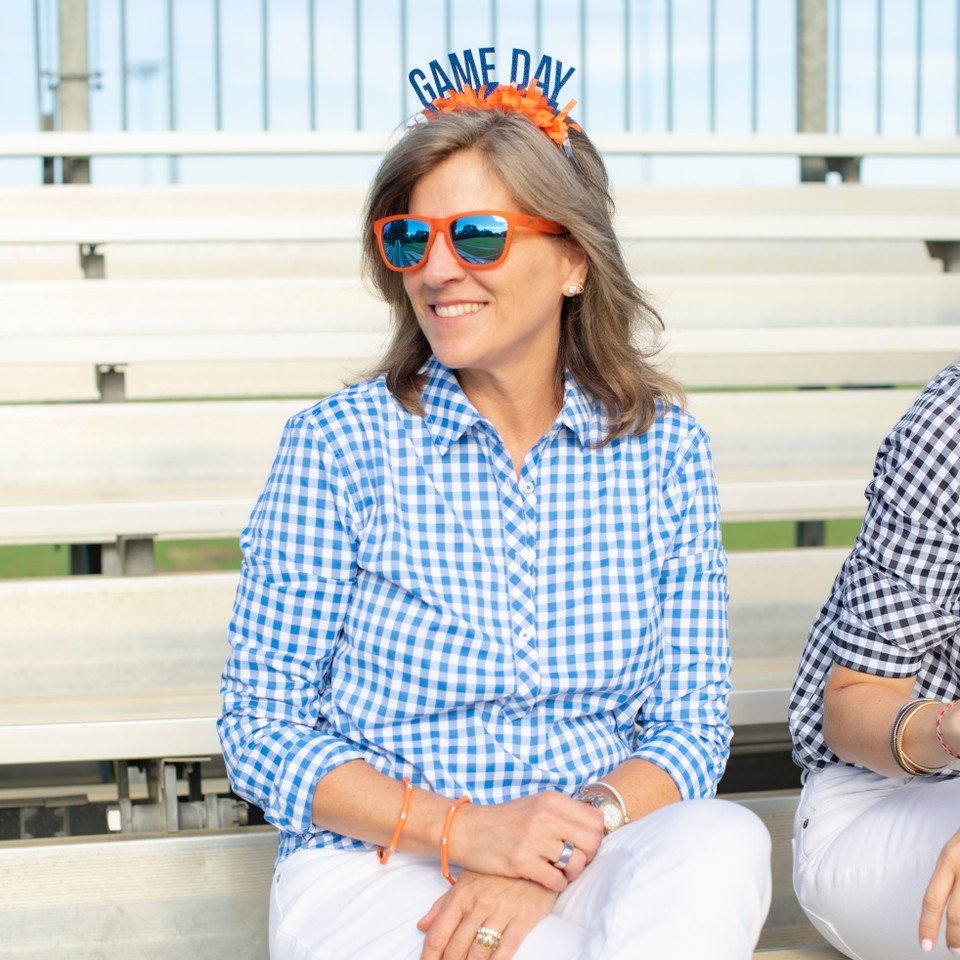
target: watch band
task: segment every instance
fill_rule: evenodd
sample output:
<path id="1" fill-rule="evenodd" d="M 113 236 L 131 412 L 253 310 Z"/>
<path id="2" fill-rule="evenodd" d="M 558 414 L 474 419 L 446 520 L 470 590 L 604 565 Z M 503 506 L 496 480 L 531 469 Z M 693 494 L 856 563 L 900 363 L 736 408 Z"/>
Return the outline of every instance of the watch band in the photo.
<path id="1" fill-rule="evenodd" d="M 631 822 L 627 812 L 626 804 L 622 796 L 618 790 L 610 784 L 604 781 L 600 780 L 588 785 L 588 787 L 599 788 L 607 791 L 616 801 L 619 805 L 623 816 L 623 820 L 624 824 Z"/>
<path id="2" fill-rule="evenodd" d="M 591 804 L 598 809 L 608 805 L 616 808 L 620 815 L 620 821 L 616 826 L 610 827 L 605 826 L 604 833 L 608 835 L 615 830 L 631 822 L 627 813 L 623 799 L 619 792 L 609 784 L 602 781 L 597 781 L 586 784 L 576 792 L 575 799 Z"/>

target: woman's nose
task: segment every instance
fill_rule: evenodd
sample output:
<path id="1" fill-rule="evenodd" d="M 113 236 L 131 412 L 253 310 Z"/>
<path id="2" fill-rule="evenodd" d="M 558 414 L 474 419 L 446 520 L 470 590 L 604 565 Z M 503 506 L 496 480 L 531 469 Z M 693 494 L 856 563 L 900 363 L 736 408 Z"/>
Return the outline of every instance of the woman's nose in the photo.
<path id="1" fill-rule="evenodd" d="M 465 269 L 452 253 L 447 234 L 440 231 L 434 240 L 423 268 L 423 281 L 432 286 L 438 286 L 455 279 L 463 277 Z"/>

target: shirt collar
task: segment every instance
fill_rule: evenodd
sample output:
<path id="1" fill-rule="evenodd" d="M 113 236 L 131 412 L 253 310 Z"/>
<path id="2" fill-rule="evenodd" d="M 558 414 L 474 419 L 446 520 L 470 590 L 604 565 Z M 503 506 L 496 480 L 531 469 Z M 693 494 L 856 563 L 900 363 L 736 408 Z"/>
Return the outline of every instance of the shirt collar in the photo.
<path id="1" fill-rule="evenodd" d="M 599 444 L 605 434 L 605 419 L 601 410 L 582 389 L 568 370 L 565 375 L 563 405 L 558 415 L 557 422 L 571 430 L 582 446 Z"/>
<path id="2" fill-rule="evenodd" d="M 421 397 L 426 427 L 435 443 L 443 454 L 472 427 L 485 421 L 463 392 L 453 372 L 431 356 L 422 370 L 427 378 Z M 600 411 L 568 371 L 565 375 L 563 404 L 556 421 L 559 425 L 567 427 L 583 446 L 599 443 L 604 435 L 604 419 Z"/>
<path id="3" fill-rule="evenodd" d="M 482 422 L 482 418 L 463 392 L 453 372 L 442 364 L 432 355 L 423 369 L 427 379 L 421 395 L 425 424 L 435 444 L 445 453 L 448 448 L 460 439 L 467 430 L 475 424 Z"/>

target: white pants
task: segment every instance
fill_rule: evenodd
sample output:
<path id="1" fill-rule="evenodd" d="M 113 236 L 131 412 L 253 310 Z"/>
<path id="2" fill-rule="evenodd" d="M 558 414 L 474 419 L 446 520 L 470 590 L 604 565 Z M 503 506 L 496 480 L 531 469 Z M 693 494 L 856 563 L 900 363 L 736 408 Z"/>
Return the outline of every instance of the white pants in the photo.
<path id="1" fill-rule="evenodd" d="M 761 821 L 747 809 L 722 800 L 697 800 L 670 805 L 606 837 L 596 858 L 558 899 L 553 912 L 529 934 L 516 956 L 517 960 L 677 960 L 750 960 L 770 900 L 770 838 Z M 415 960 L 421 955 L 424 938 L 415 925 L 435 901 L 451 888 L 440 875 L 437 859 L 397 853 L 383 869 L 373 853 L 304 849 L 282 861 L 273 880 L 270 913 L 270 956 L 275 960 Z"/>
<path id="2" fill-rule="evenodd" d="M 794 830 L 794 886 L 800 903 L 821 934 L 839 950 L 854 960 L 906 960 L 911 957 L 944 960 L 950 956 L 941 933 L 933 954 L 920 951 L 918 929 L 922 898 L 943 845 L 960 826 L 960 779 L 937 781 L 885 777 L 866 770 L 836 765 L 808 775 L 800 800 Z"/>

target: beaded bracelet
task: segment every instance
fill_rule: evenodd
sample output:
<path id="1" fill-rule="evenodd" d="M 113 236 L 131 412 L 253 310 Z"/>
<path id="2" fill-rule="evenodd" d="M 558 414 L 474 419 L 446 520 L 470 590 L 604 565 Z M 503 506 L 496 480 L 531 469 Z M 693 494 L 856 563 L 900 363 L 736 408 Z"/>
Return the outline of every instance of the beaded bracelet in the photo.
<path id="1" fill-rule="evenodd" d="M 450 832 L 454 816 L 459 808 L 463 805 L 472 803 L 468 796 L 464 795 L 450 805 L 445 818 L 440 844 L 440 856 L 441 874 L 451 885 L 455 885 L 457 881 L 451 876 L 449 864 L 449 857 L 448 853 Z"/>
<path id="2" fill-rule="evenodd" d="M 409 778 L 404 777 L 402 781 L 404 786 L 404 792 L 401 809 L 396 826 L 388 846 L 386 849 L 380 846 L 377 847 L 377 855 L 381 865 L 386 866 L 392 854 L 397 850 L 400 837 L 407 820 L 414 787 Z"/>
<path id="3" fill-rule="evenodd" d="M 948 712 L 959 704 L 960 700 L 955 700 L 942 708 L 939 712 L 935 727 L 936 737 L 942 749 L 953 759 L 960 760 L 960 756 L 948 747 L 943 737 L 942 730 L 942 723 L 943 719 Z"/>

